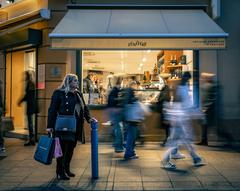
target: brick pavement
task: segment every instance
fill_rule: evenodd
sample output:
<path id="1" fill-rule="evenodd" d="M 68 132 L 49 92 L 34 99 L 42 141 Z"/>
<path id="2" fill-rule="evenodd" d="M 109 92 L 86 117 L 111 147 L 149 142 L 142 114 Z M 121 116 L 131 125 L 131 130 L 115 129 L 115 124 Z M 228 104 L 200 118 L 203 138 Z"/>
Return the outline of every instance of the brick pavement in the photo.
<path id="1" fill-rule="evenodd" d="M 23 140 L 13 139 L 6 139 L 7 157 L 0 160 L 0 190 L 92 190 L 240 190 L 240 153 L 229 149 L 224 149 L 216 147 L 197 147 L 200 155 L 204 157 L 208 164 L 202 167 L 193 167 L 192 162 L 190 158 L 176 161 L 178 169 L 174 171 L 166 171 L 160 167 L 160 161 L 165 149 L 157 144 L 147 144 L 142 147 L 137 147 L 137 153 L 140 158 L 135 160 L 127 161 L 123 160 L 123 154 L 115 154 L 110 144 L 99 144 L 99 180 L 91 181 L 91 161 L 90 144 L 83 145 L 79 144 L 76 148 L 72 162 L 72 171 L 77 175 L 69 181 L 60 181 L 55 179 L 55 167 L 56 161 L 54 160 L 52 165 L 48 166 L 43 165 L 33 160 L 33 155 L 36 147 L 23 147 Z M 182 153 L 186 154 L 185 149 Z"/>

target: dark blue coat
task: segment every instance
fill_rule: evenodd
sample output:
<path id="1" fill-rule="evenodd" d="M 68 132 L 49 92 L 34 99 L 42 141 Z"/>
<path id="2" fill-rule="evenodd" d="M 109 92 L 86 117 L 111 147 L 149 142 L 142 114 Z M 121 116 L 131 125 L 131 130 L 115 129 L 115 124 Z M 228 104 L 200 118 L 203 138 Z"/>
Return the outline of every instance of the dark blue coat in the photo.
<path id="1" fill-rule="evenodd" d="M 64 140 L 68 140 L 75 141 L 79 140 L 82 141 L 83 131 L 84 118 L 89 122 L 91 118 L 90 115 L 89 111 L 86 105 L 82 103 L 79 99 L 79 95 L 82 99 L 83 98 L 81 93 L 77 91 L 73 93 L 74 92 L 69 92 L 66 94 L 64 90 L 60 89 L 56 89 L 53 93 L 51 100 L 50 106 L 48 110 L 48 121 L 47 128 L 51 128 L 54 129 L 56 120 L 58 114 L 63 115 L 72 115 L 75 113 L 76 119 L 77 117 L 77 122 L 76 133 L 68 132 L 56 132 L 56 135 Z M 79 114 L 76 112 L 74 112 L 75 108 L 75 106 L 78 102 L 80 105 L 80 110 Z"/>
<path id="2" fill-rule="evenodd" d="M 117 107 L 119 104 L 118 98 L 120 91 L 120 89 L 116 87 L 113 87 L 113 88 L 110 92 L 108 96 L 108 107 Z"/>

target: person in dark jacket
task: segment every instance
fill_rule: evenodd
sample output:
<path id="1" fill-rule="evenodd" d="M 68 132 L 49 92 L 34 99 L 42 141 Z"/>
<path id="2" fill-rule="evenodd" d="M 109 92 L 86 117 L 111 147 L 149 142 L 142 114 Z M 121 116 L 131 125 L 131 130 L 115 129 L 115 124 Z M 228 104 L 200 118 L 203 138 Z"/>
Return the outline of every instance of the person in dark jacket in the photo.
<path id="1" fill-rule="evenodd" d="M 26 112 L 28 124 L 29 136 L 29 140 L 23 145 L 26 146 L 35 145 L 33 129 L 33 114 L 38 112 L 37 111 L 36 96 L 36 91 L 35 84 L 33 80 L 32 73 L 29 71 L 25 71 L 24 75 L 25 77 L 25 93 L 23 97 L 19 100 L 18 105 L 20 106 L 22 102 L 26 102 Z"/>
<path id="2" fill-rule="evenodd" d="M 138 157 L 138 155 L 136 155 L 135 148 L 135 143 L 137 134 L 137 130 L 140 124 L 140 122 L 134 121 L 129 121 L 126 116 L 125 119 L 124 119 L 126 126 L 126 148 L 125 152 L 124 157 L 126 160 L 131 159 L 137 159 Z M 129 104 L 132 104 L 137 101 L 137 97 L 135 95 L 134 91 L 137 87 L 137 83 L 134 80 L 129 83 L 129 87 L 123 90 L 123 99 L 122 101 L 124 109 L 123 111 L 125 115 L 126 115 L 128 109 Z"/>
<path id="3" fill-rule="evenodd" d="M 214 81 L 214 79 L 215 75 L 211 73 L 202 73 L 201 76 L 202 83 L 201 90 L 201 105 L 202 111 L 204 115 L 205 120 L 204 118 L 202 125 L 201 124 L 202 131 L 201 142 L 197 144 L 199 145 L 203 145 L 207 146 L 208 144 L 208 128 L 213 124 L 214 124 L 215 115 L 216 95 L 217 91 L 217 87 Z"/>
<path id="4" fill-rule="evenodd" d="M 165 140 L 164 140 L 162 145 L 165 146 L 165 144 L 169 135 L 169 128 L 170 126 L 169 121 L 167 121 L 163 111 L 163 107 L 164 103 L 169 102 L 170 102 L 170 93 L 169 86 L 167 84 L 166 79 L 164 82 L 164 85 L 159 94 L 157 100 L 157 107 L 160 114 L 160 123 L 161 129 L 162 127 L 165 131 Z"/>
<path id="5" fill-rule="evenodd" d="M 119 106 L 119 96 L 121 83 L 121 79 L 117 77 L 113 78 L 113 87 L 108 96 L 108 107 L 110 120 L 113 127 L 114 135 L 114 144 L 115 152 L 118 153 L 122 152 L 124 151 L 123 144 L 123 133 L 121 128 L 120 123 L 122 120 L 122 107 Z"/>
<path id="6" fill-rule="evenodd" d="M 61 85 L 58 89 L 54 91 L 52 96 L 50 106 L 48 112 L 48 119 L 47 130 L 53 132 L 56 137 L 59 137 L 61 148 L 62 148 L 63 156 L 57 159 L 57 163 L 56 170 L 57 178 L 64 180 L 69 180 L 69 177 L 73 177 L 76 175 L 70 171 L 70 164 L 73 154 L 75 148 L 78 140 L 82 140 L 82 136 L 84 121 L 84 117 L 89 124 L 91 120 L 89 111 L 84 101 L 82 93 L 77 90 L 78 86 L 78 77 L 74 74 L 67 74 L 64 79 Z M 64 131 L 55 131 L 55 127 L 56 119 L 58 114 L 61 115 L 75 115 L 77 122 L 76 132 Z"/>

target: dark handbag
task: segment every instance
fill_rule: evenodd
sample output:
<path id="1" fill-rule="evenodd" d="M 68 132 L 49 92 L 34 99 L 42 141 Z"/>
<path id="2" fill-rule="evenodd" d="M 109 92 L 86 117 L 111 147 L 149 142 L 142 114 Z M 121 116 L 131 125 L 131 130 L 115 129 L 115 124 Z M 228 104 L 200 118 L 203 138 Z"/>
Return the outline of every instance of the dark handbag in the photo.
<path id="1" fill-rule="evenodd" d="M 76 132 L 76 128 L 77 122 L 75 115 L 58 115 L 56 120 L 55 127 L 55 131 L 61 131 L 74 132 L 74 133 Z"/>
<path id="2" fill-rule="evenodd" d="M 37 161 L 46 165 L 48 165 L 52 163 L 52 160 L 54 152 L 55 145 L 54 138 L 47 136 L 41 136 L 36 150 L 34 155 L 34 159 Z"/>

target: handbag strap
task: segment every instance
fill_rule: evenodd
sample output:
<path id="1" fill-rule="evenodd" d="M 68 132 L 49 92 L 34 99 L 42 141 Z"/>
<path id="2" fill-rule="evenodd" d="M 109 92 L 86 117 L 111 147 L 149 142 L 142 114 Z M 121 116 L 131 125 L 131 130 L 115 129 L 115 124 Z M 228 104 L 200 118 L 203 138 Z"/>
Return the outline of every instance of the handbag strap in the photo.
<path id="1" fill-rule="evenodd" d="M 82 93 L 78 92 L 77 91 L 77 96 L 78 96 L 80 101 L 82 102 L 84 107 L 86 106 L 85 100 L 84 99 Z"/>
<path id="2" fill-rule="evenodd" d="M 87 107 L 87 106 L 83 97 L 82 93 L 78 91 L 76 93 L 79 99 L 79 100 L 82 104 L 80 105 L 83 105 L 83 109 L 82 107 L 84 113 L 85 107 Z M 90 117 L 90 112 L 89 115 Z"/>
<path id="3" fill-rule="evenodd" d="M 81 105 L 83 106 L 83 110 L 85 106 L 86 108 L 86 104 L 81 93 L 78 91 L 77 91 L 76 95 L 77 95 Z"/>

